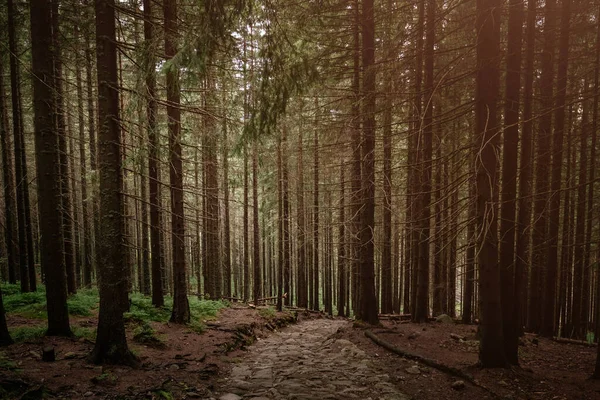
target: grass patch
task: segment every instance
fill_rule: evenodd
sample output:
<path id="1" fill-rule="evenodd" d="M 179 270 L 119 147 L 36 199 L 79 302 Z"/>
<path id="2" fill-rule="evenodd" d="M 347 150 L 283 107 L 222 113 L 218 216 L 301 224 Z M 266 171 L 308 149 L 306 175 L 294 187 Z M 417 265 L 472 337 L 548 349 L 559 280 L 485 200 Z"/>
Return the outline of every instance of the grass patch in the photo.
<path id="1" fill-rule="evenodd" d="M 156 336 L 156 331 L 146 322 L 144 322 L 134 329 L 133 334 L 133 340 L 139 343 L 147 345 L 151 347 L 160 348 L 167 347 L 166 346 L 163 340 Z"/>
<path id="2" fill-rule="evenodd" d="M 268 320 L 275 318 L 276 314 L 275 308 L 271 307 L 267 307 L 269 308 L 262 308 L 258 310 L 258 314 L 262 317 Z"/>
<path id="3" fill-rule="evenodd" d="M 82 289 L 77 293 L 71 296 L 67 301 L 69 313 L 70 315 L 79 316 L 92 316 L 91 310 L 98 309 L 99 297 L 98 290 L 94 288 L 95 289 Z"/>
<path id="4" fill-rule="evenodd" d="M 36 292 L 20 293 L 20 285 L 10 284 L 2 286 L 4 304 L 6 312 L 16 314 L 26 318 L 35 319 L 46 319 L 47 315 L 45 286 L 41 285 Z M 81 289 L 78 293 L 69 297 L 67 301 L 69 314 L 73 316 L 91 316 L 93 310 L 98 308 L 99 297 L 97 289 Z"/>
<path id="5" fill-rule="evenodd" d="M 96 329 L 89 328 L 85 327 L 75 326 L 71 326 L 71 329 L 74 336 L 78 338 L 83 338 L 87 339 L 91 341 L 94 341 L 96 337 Z"/>
<path id="6" fill-rule="evenodd" d="M 197 320 L 214 318 L 217 314 L 220 309 L 227 307 L 227 303 L 222 301 L 210 300 L 201 300 L 196 297 L 190 297 L 189 299 L 191 318 Z"/>
<path id="7" fill-rule="evenodd" d="M 153 306 L 151 298 L 140 293 L 134 293 L 130 295 L 130 305 L 131 303 L 130 311 L 124 314 L 125 319 L 137 322 L 149 321 L 160 322 L 167 322 L 170 316 L 172 305 L 172 299 L 168 298 L 165 298 L 165 306 L 157 308 Z"/>
<path id="8" fill-rule="evenodd" d="M 37 340 L 41 338 L 45 335 L 47 328 L 44 326 L 36 326 L 34 327 L 20 327 L 9 330 L 12 338 L 16 343 L 27 341 Z"/>
<path id="9" fill-rule="evenodd" d="M 0 352 L 0 370 L 15 370 L 17 369 L 17 365 L 15 362 L 8 358 L 4 352 Z"/>

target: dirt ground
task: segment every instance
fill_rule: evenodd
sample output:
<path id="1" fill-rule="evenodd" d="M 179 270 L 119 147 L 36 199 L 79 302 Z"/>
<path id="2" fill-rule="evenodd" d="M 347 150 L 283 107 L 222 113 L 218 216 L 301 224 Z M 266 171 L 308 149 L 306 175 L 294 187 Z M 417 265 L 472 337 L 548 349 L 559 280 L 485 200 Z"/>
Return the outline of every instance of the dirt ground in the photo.
<path id="1" fill-rule="evenodd" d="M 461 379 L 414 361 L 407 360 L 384 349 L 365 336 L 365 329 L 347 328 L 340 335 L 356 343 L 367 353 L 376 354 L 382 366 L 404 391 L 415 399 L 461 399 L 472 400 L 485 398 L 559 400 L 600 399 L 600 381 L 589 380 L 594 368 L 596 357 L 596 347 L 560 343 L 528 334 L 523 338 L 519 350 L 520 368 L 483 370 L 476 366 L 478 358 L 478 343 L 475 339 L 476 325 L 430 323 L 418 324 L 382 321 L 382 327 L 371 329 L 376 336 L 401 349 L 458 369 L 469 374 L 480 384 L 489 390 L 482 389 L 466 382 L 463 389 L 453 389 L 452 384 Z M 406 371 L 417 364 L 421 373 L 417 374 Z"/>
<path id="2" fill-rule="evenodd" d="M 86 358 L 93 347 L 93 342 L 85 339 L 45 338 L 13 345 L 0 351 L 0 387 L 13 394 L 3 397 L 14 399 L 60 398 L 69 399 L 185 399 L 210 397 L 217 381 L 245 356 L 245 349 L 258 337 L 266 337 L 271 331 L 296 320 L 287 313 L 263 316 L 256 311 L 239 305 L 221 310 L 217 319 L 207 322 L 207 329 L 200 335 L 188 328 L 172 324 L 152 323 L 162 344 L 141 344 L 133 341 L 133 325 L 127 329 L 130 347 L 141 360 L 141 367 L 137 369 L 117 366 L 98 366 L 88 363 Z M 380 338 L 404 350 L 456 368 L 472 376 L 486 390 L 466 382 L 463 388 L 456 389 L 451 386 L 460 379 L 389 352 L 366 337 L 364 328 L 349 324 L 335 335 L 350 340 L 376 359 L 378 366 L 389 375 L 391 381 L 414 399 L 552 399 L 600 399 L 600 382 L 588 380 L 593 370 L 596 354 L 596 347 L 559 343 L 527 334 L 520 347 L 521 367 L 509 370 L 499 369 L 483 370 L 476 367 L 478 344 L 475 339 L 476 327 L 457 324 L 430 323 L 421 325 L 383 320 L 382 326 L 370 330 Z M 41 362 L 41 348 L 51 345 L 56 349 L 57 362 Z M 10 327 L 44 323 L 10 315 L 8 322 Z M 79 318 L 72 321 L 73 325 L 94 327 L 97 321 L 93 318 Z M 315 317 L 302 314 L 298 319 Z"/>
<path id="3" fill-rule="evenodd" d="M 129 348 L 140 358 L 141 367 L 136 369 L 119 366 L 97 366 L 88 362 L 87 357 L 93 348 L 93 342 L 89 340 L 48 337 L 33 341 L 15 344 L 1 350 L 4 354 L 3 359 L 13 363 L 0 362 L 0 387 L 11 394 L 5 394 L 3 398 L 16 399 L 60 398 L 71 399 L 171 399 L 204 398 L 209 396 L 217 378 L 244 354 L 244 349 L 258 337 L 266 336 L 271 330 L 295 321 L 295 317 L 288 313 L 262 316 L 255 310 L 239 306 L 220 310 L 218 318 L 206 322 L 208 328 L 201 334 L 191 331 L 189 327 L 165 323 L 150 323 L 162 343 L 139 344 L 132 339 L 135 324 L 129 324 L 127 331 Z M 45 322 L 7 315 L 8 325 L 13 327 L 44 323 Z M 55 347 L 56 362 L 41 362 L 42 349 L 47 346 Z M 72 318 L 72 326 L 95 327 L 98 322 L 95 318 Z"/>

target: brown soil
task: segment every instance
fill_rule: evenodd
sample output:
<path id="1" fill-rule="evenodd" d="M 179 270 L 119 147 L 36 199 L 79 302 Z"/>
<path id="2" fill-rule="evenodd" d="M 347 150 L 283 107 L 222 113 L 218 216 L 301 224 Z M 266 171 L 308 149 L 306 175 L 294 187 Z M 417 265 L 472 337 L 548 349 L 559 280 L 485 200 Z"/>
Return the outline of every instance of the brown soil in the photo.
<path id="1" fill-rule="evenodd" d="M 365 336 L 364 329 L 348 328 L 339 334 L 354 342 L 367 353 L 377 355 L 381 366 L 403 391 L 414 399 L 481 399 L 485 398 L 558 400 L 567 399 L 600 399 L 600 381 L 589 380 L 594 368 L 597 351 L 595 347 L 561 343 L 527 334 L 522 340 L 519 352 L 521 366 L 510 369 L 481 369 L 476 366 L 478 359 L 478 343 L 476 339 L 476 326 L 471 325 L 431 323 L 425 324 L 400 323 L 391 321 L 382 321 L 382 327 L 371 329 L 378 337 L 406 352 L 418 355 L 461 370 L 469 374 L 480 384 L 489 390 L 482 389 L 467 382 L 462 390 L 454 390 L 451 385 L 460 379 L 414 361 L 407 360 L 380 347 Z M 417 364 L 422 372 L 416 376 L 409 373 L 405 369 Z M 450 338 L 451 332 L 466 340 Z"/>
<path id="2" fill-rule="evenodd" d="M 34 341 L 15 344 L 3 349 L 4 358 L 14 362 L 13 369 L 0 362 L 0 387 L 12 393 L 8 398 L 128 399 L 201 398 L 209 395 L 217 378 L 244 354 L 243 350 L 258 337 L 267 335 L 269 331 L 294 321 L 295 317 L 288 313 L 277 314 L 271 318 L 263 318 L 256 310 L 240 306 L 220 310 L 217 320 L 207 321 L 207 329 L 201 334 L 191 331 L 189 327 L 166 323 L 151 323 L 160 342 L 147 344 L 136 343 L 133 338 L 134 323 L 128 324 L 127 331 L 129 347 L 141 360 L 141 367 L 136 369 L 120 366 L 99 366 L 89 363 L 87 358 L 93 348 L 93 342 L 83 339 L 47 337 Z M 7 320 L 9 327 L 44 325 L 45 321 L 28 319 L 8 315 Z M 42 349 L 48 346 L 54 347 L 56 354 L 56 362 L 41 362 Z M 71 324 L 94 328 L 98 322 L 95 318 L 73 318 Z"/>
<path id="3" fill-rule="evenodd" d="M 178 399 L 211 397 L 218 380 L 229 372 L 247 353 L 243 350 L 258 337 L 264 337 L 279 326 L 293 322 L 295 318 L 285 313 L 266 320 L 255 310 L 240 305 L 221 310 L 217 319 L 210 321 L 204 333 L 198 334 L 182 325 L 151 323 L 163 345 L 155 346 L 136 343 L 132 338 L 134 325 L 128 327 L 129 346 L 140 358 L 142 366 L 136 369 L 118 366 L 98 366 L 88 363 L 87 358 L 93 347 L 93 342 L 84 339 L 44 338 L 37 341 L 16 344 L 2 350 L 5 359 L 13 360 L 17 369 L 7 367 L 0 357 L 0 387 L 14 394 L 7 398 L 124 399 Z M 485 390 L 466 381 L 464 389 L 454 390 L 451 385 L 460 379 L 414 361 L 407 360 L 380 347 L 364 335 L 364 329 L 348 326 L 335 335 L 350 340 L 367 353 L 376 356 L 378 366 L 402 391 L 415 399 L 553 399 L 600 399 L 600 382 L 586 379 L 592 374 L 596 355 L 596 347 L 558 343 L 548 339 L 526 335 L 520 347 L 521 366 L 517 368 L 484 370 L 477 367 L 478 343 L 475 339 L 476 326 L 430 323 L 421 325 L 383 320 L 382 326 L 371 330 L 379 337 L 405 351 L 428 358 L 470 374 Z M 9 327 L 43 325 L 44 321 L 8 316 Z M 41 362 L 41 351 L 44 346 L 54 346 L 57 357 L 56 362 Z M 96 318 L 72 319 L 72 325 L 95 327 Z M 421 373 L 412 375 L 406 369 L 418 364 Z M 465 339 L 460 341 L 449 336 L 453 333 Z M 313 316 L 300 315 L 301 319 Z"/>

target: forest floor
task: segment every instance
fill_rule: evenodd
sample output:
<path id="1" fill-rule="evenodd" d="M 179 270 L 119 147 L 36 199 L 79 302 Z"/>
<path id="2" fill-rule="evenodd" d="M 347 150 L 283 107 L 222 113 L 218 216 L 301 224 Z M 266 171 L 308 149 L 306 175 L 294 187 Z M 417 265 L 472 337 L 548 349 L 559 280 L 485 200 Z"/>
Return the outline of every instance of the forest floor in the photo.
<path id="1" fill-rule="evenodd" d="M 142 367 L 98 366 L 88 363 L 87 358 L 93 347 L 93 339 L 80 331 L 93 328 L 97 322 L 95 315 L 70 318 L 79 338 L 51 338 L 40 336 L 24 339 L 0 351 L 0 398 L 21 399 L 61 398 L 66 399 L 256 399 L 383 399 L 387 400 L 422 399 L 600 399 L 600 382 L 587 380 L 594 368 L 596 347 L 560 343 L 528 335 L 521 341 L 520 368 L 483 370 L 476 367 L 478 343 L 475 339 L 476 326 L 432 323 L 422 325 L 385 321 L 377 328 L 362 327 L 344 319 L 316 318 L 312 313 L 277 313 L 268 307 L 258 310 L 235 304 L 220 310 L 216 316 L 202 321 L 204 331 L 163 322 L 140 322 L 130 318 L 126 328 L 130 347 L 140 359 Z M 476 383 L 391 353 L 364 335 L 368 331 L 401 350 L 453 367 Z M 43 329 L 45 321 L 8 313 L 10 331 Z M 56 362 L 41 362 L 41 349 L 47 346 L 55 347 Z"/>

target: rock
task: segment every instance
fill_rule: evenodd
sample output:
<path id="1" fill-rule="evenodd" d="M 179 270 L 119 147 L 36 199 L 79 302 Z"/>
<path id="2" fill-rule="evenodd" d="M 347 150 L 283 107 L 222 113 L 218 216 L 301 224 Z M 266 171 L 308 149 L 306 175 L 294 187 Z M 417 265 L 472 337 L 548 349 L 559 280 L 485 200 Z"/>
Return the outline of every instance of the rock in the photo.
<path id="1" fill-rule="evenodd" d="M 175 364 L 170 364 L 172 365 L 169 365 L 168 369 L 171 370 L 178 370 L 180 369 L 179 365 Z"/>
<path id="2" fill-rule="evenodd" d="M 89 397 L 93 396 L 93 392 L 89 391 L 87 392 L 86 392 L 82 395 L 85 397 Z"/>
<path id="3" fill-rule="evenodd" d="M 420 375 L 421 371 L 419 367 L 415 365 L 405 369 L 406 372 L 412 375 Z"/>
<path id="4" fill-rule="evenodd" d="M 453 382 L 451 386 L 453 390 L 461 390 L 465 388 L 465 382 L 461 380 L 456 380 L 458 381 Z"/>
<path id="5" fill-rule="evenodd" d="M 457 341 L 464 341 L 464 337 L 461 336 L 457 334 L 453 333 L 452 334 L 451 332 L 450 337 L 453 339 Z"/>
<path id="6" fill-rule="evenodd" d="M 420 335 L 420 333 L 416 331 L 415 331 L 411 333 L 406 337 L 410 340 L 413 340 L 419 337 Z"/>
<path id="7" fill-rule="evenodd" d="M 67 352 L 66 354 L 65 352 L 64 359 L 72 359 L 77 358 L 77 354 L 73 352 Z"/>
<path id="8" fill-rule="evenodd" d="M 450 324 L 454 324 L 454 320 L 449 315 L 445 314 L 442 314 L 436 317 L 436 322 L 441 323 Z"/>
<path id="9" fill-rule="evenodd" d="M 233 393 L 228 393 L 219 397 L 219 400 L 240 400 L 243 398 Z"/>

